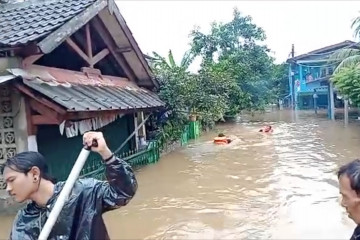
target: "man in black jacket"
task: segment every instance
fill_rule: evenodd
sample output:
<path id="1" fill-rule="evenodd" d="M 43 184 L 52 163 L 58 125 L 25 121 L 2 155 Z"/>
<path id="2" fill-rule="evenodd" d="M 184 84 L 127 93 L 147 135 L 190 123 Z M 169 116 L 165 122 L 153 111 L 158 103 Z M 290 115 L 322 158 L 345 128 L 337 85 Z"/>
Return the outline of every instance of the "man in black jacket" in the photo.
<path id="1" fill-rule="evenodd" d="M 81 179 L 77 180 L 67 201 L 59 216 L 58 220 L 52 230 L 48 239 L 109 239 L 108 234 L 102 216 L 104 212 L 115 209 L 121 206 L 125 206 L 133 197 L 137 189 L 137 182 L 133 171 L 127 163 L 120 159 L 114 156 L 108 147 L 101 132 L 89 132 L 84 134 L 83 140 L 85 145 L 92 146 L 93 140 L 97 141 L 97 147 L 92 147 L 91 150 L 100 154 L 106 166 L 106 176 L 108 181 L 101 181 L 94 179 Z M 49 175 L 48 176 L 46 161 L 40 153 L 34 152 L 22 152 L 7 161 L 4 170 L 4 174 L 7 184 L 7 191 L 19 202 L 30 200 L 26 207 L 18 212 L 11 231 L 10 239 L 18 240 L 37 239 L 58 196 L 64 185 L 64 182 L 54 183 Z"/>
<path id="2" fill-rule="evenodd" d="M 345 208 L 347 212 L 349 217 L 358 225 L 355 229 L 353 234 L 350 240 L 360 240 L 360 180 L 360 160 L 357 159 L 345 165 L 344 165 L 339 169 L 338 174 L 340 193 L 342 197 L 341 205 Z"/>

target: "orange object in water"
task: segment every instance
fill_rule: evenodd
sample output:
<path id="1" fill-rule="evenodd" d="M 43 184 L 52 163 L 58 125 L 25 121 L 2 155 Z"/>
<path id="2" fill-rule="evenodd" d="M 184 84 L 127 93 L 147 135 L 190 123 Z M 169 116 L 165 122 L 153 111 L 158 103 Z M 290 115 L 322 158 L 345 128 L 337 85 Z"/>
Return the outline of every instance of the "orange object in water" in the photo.
<path id="1" fill-rule="evenodd" d="M 214 143 L 217 144 L 228 144 L 230 142 L 228 138 L 224 137 L 215 137 L 214 139 Z"/>

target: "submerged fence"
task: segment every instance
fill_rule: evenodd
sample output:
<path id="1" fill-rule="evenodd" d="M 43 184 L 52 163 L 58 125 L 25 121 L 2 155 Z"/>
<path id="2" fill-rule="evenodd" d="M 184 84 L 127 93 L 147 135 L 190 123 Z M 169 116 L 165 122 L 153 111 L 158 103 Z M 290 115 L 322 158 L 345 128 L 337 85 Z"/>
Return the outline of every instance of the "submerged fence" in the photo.
<path id="1" fill-rule="evenodd" d="M 138 167 L 150 164 L 156 163 L 160 158 L 160 153 L 164 148 L 166 143 L 164 139 L 158 137 L 157 139 L 149 141 L 147 147 L 144 149 L 132 150 L 123 153 L 117 156 L 128 162 L 132 167 Z M 88 160 L 80 175 L 82 179 L 83 178 L 88 177 L 104 180 L 105 178 L 105 165 L 98 158 L 93 158 Z M 180 140 L 181 146 L 187 145 L 190 139 L 197 139 L 200 135 L 201 127 L 200 123 L 196 121 L 197 122 L 190 122 L 185 128 L 181 136 Z"/>

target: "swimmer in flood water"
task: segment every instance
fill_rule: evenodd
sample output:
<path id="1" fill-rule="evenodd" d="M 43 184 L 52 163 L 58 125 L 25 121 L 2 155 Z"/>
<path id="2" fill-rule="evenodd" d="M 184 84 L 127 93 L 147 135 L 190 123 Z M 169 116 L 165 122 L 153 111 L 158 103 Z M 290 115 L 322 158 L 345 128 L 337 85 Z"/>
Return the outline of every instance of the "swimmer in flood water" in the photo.
<path id="1" fill-rule="evenodd" d="M 270 133 L 274 132 L 273 131 L 273 130 L 272 126 L 268 125 L 259 130 L 259 132 Z"/>
<path id="2" fill-rule="evenodd" d="M 214 143 L 223 143 L 228 144 L 232 142 L 232 138 L 231 140 L 228 136 L 227 138 L 223 133 L 221 133 L 217 135 L 219 136 L 214 138 Z"/>

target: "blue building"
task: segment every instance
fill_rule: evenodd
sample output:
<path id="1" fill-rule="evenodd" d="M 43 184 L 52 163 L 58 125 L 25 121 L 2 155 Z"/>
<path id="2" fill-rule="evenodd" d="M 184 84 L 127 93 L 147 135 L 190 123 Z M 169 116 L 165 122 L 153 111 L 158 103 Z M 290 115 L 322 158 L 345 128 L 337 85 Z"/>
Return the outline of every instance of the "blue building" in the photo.
<path id="1" fill-rule="evenodd" d="M 291 106 L 295 109 L 314 109 L 314 101 L 313 97 L 315 92 L 318 97 L 317 100 L 317 106 L 320 108 L 324 108 L 329 110 L 329 117 L 334 119 L 334 108 L 343 106 L 342 100 L 338 99 L 336 94 L 329 80 L 336 66 L 340 62 L 331 63 L 328 61 L 331 54 L 340 49 L 355 47 L 356 43 L 349 40 L 315 50 L 308 53 L 293 57 L 287 60 L 289 67 L 289 81 L 290 91 L 289 100 Z"/>

